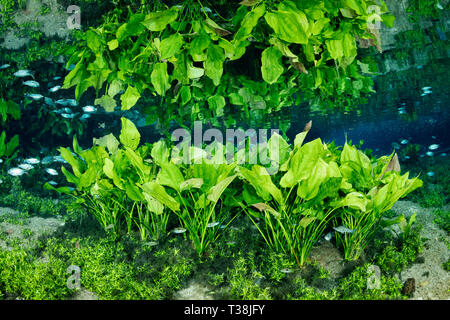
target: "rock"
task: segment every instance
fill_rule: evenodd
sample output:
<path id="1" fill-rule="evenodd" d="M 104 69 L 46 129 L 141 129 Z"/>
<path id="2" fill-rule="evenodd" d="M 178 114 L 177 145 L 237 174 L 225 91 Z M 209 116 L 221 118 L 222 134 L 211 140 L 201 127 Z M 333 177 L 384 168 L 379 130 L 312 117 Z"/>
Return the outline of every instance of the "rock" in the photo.
<path id="1" fill-rule="evenodd" d="M 406 295 L 410 297 L 412 296 L 415 291 L 415 279 L 413 278 L 408 278 L 405 282 L 402 289 L 402 294 Z"/>

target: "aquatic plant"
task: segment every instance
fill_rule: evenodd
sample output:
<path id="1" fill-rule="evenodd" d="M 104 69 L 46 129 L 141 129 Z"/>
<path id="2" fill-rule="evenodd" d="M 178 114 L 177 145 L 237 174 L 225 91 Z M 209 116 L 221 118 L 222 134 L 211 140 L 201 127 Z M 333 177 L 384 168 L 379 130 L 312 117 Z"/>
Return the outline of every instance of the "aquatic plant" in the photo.
<path id="1" fill-rule="evenodd" d="M 227 226 L 233 219 L 229 204 L 226 208 L 222 205 L 228 201 L 224 197 L 230 198 L 233 194 L 227 194 L 226 190 L 236 177 L 234 173 L 235 164 L 226 164 L 224 160 L 217 162 L 217 157 L 212 160 L 204 159 L 200 161 L 193 159 L 193 163 L 184 166 L 176 161 L 187 155 L 174 148 L 171 153 L 178 156 L 169 159 L 169 148 L 161 141 L 153 145 L 152 154 L 154 162 L 161 168 L 155 180 L 144 183 L 141 187 L 145 195 L 149 195 L 147 202 L 155 199 L 175 213 L 181 222 L 181 227 L 186 229 L 199 255 L 203 253 L 211 243 L 215 241 L 219 235 L 221 230 Z M 201 151 L 193 147 L 187 152 L 194 153 Z M 165 188 L 169 188 L 174 196 L 169 195 Z"/>
<path id="2" fill-rule="evenodd" d="M 334 206 L 342 208 L 335 224 L 342 224 L 347 230 L 335 232 L 337 244 L 343 246 L 345 259 L 354 260 L 358 258 L 374 233 L 384 212 L 392 208 L 396 201 L 423 185 L 422 181 L 417 178 L 409 179 L 409 172 L 399 175 L 400 167 L 396 154 L 372 161 L 360 151 L 353 147 L 345 145 L 340 156 L 341 172 L 348 185 L 348 192 L 344 198 L 333 203 Z"/>
<path id="3" fill-rule="evenodd" d="M 77 65 L 65 78 L 64 88 L 75 87 L 76 100 L 91 86 L 95 89 L 99 97 L 95 102 L 110 112 L 117 106 L 116 97 L 120 96 L 122 110 L 128 110 L 136 104 L 146 90 L 158 97 L 159 103 L 147 109 L 148 114 L 160 114 L 180 122 L 186 117 L 197 119 L 209 119 L 223 116 L 227 99 L 233 104 L 242 107 L 241 113 L 254 109 L 269 112 L 290 104 L 292 93 L 298 85 L 303 91 L 337 102 L 340 96 L 359 96 L 361 92 L 371 92 L 372 81 L 360 73 L 368 73 L 368 66 L 357 60 L 357 40 L 366 47 L 375 45 L 382 50 L 378 30 L 372 26 L 376 20 L 392 26 L 394 18 L 383 1 L 341 1 L 338 7 L 325 1 L 259 1 L 241 2 L 230 19 L 226 21 L 207 11 L 201 2 L 183 1 L 178 5 L 166 6 L 146 3 L 134 12 L 112 11 L 100 27 L 87 29 L 84 40 L 75 44 L 68 63 Z M 269 95 L 259 94 L 250 89 L 262 81 L 263 90 L 270 91 Z M 253 67 L 243 75 L 240 65 L 248 60 L 252 62 L 245 65 Z M 371 12 L 373 4 L 377 6 L 377 12 Z M 241 84 L 245 82 L 252 83 L 251 87 Z"/>

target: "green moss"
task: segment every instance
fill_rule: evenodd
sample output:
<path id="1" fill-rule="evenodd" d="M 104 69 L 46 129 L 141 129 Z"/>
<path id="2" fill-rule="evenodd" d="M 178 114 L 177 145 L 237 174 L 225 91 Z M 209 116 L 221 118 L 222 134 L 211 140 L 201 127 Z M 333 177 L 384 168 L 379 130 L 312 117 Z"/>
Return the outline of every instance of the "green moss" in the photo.
<path id="1" fill-rule="evenodd" d="M 388 246 L 382 242 L 377 242 L 378 248 L 382 248 L 380 253 L 375 258 L 376 263 L 385 273 L 392 274 L 396 272 L 400 272 L 411 263 L 415 261 L 418 255 L 422 252 L 424 247 L 423 240 L 420 235 L 421 227 L 416 226 L 412 228 L 408 234 L 395 238 L 391 238 L 388 242 Z"/>
<path id="2" fill-rule="evenodd" d="M 448 233 L 450 232 L 450 210 L 438 209 L 433 212 L 433 213 L 435 216 L 434 223 L 438 224 L 437 225 Z"/>

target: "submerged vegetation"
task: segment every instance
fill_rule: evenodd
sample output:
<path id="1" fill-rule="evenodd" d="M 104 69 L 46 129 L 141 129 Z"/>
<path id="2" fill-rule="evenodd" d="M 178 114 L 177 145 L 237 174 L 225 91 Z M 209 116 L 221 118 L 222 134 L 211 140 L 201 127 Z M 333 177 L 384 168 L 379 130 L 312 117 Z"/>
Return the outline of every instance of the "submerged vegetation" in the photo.
<path id="1" fill-rule="evenodd" d="M 405 290 L 401 273 L 417 261 L 427 246 L 414 212 L 395 214 L 391 210 L 399 199 L 411 200 L 433 211 L 435 224 L 449 233 L 448 199 L 450 194 L 448 167 L 432 157 L 439 145 L 434 142 L 425 159 L 422 146 L 405 140 L 389 155 L 379 156 L 346 139 L 342 145 L 317 138 L 311 140 L 312 121 L 290 141 L 287 134 L 292 119 L 282 122 L 279 114 L 308 105 L 313 112 L 348 114 L 375 92 L 374 77 L 379 74 L 375 53 L 383 59 L 380 26 L 392 27 L 395 19 L 383 0 L 257 0 L 231 1 L 185 0 L 181 1 L 79 0 L 85 18 L 80 29 L 70 33 L 70 41 L 45 37 L 37 22 L 18 25 L 14 15 L 17 9 L 27 14 L 27 1 L 0 0 L 0 38 L 11 30 L 29 39 L 23 51 L 4 50 L 0 51 L 0 299 L 71 299 L 87 292 L 94 299 L 183 299 L 183 291 L 199 285 L 204 289 L 198 298 L 231 299 L 407 299 L 411 293 Z M 212 136 L 209 144 L 186 139 L 176 145 L 174 127 L 193 128 L 195 120 L 212 130 L 261 126 L 267 129 L 276 123 L 281 132 L 259 141 L 251 130 L 224 142 L 222 133 Z M 440 16 L 439 1 L 410 1 L 408 11 L 413 21 Z M 421 48 L 427 40 L 424 32 L 404 31 L 398 38 L 412 48 Z M 59 226 L 54 233 L 41 232 L 29 221 L 50 218 Z M 67 281 L 75 269 L 82 273 L 77 289 Z M 414 108 L 405 104 L 399 109 L 412 119 L 418 118 Z M 147 137 L 150 124 L 160 134 L 154 143 Z M 48 2 L 39 8 L 42 15 L 52 13 Z M 408 60 L 406 53 L 394 52 L 398 59 Z M 68 6 L 70 1 L 60 0 L 58 4 Z M 448 271 L 449 261 L 439 266 Z M 433 93 L 428 86 L 422 96 Z M 120 115 L 108 123 L 104 118 Z M 94 114 L 102 123 L 91 121 Z M 32 64 L 41 71 L 30 71 Z M 377 279 L 376 287 L 368 280 Z M 328 264 L 339 270 L 328 270 Z"/>

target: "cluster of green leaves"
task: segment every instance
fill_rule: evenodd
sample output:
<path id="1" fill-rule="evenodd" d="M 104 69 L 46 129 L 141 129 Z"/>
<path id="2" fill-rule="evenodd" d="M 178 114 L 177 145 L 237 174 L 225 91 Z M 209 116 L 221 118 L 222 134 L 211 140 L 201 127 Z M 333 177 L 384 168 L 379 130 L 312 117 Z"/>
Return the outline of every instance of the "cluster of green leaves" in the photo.
<path id="1" fill-rule="evenodd" d="M 128 234 L 136 225 L 144 241 L 149 237 L 156 241 L 166 235 L 170 212 L 174 213 L 182 227 L 186 229 L 198 254 L 202 255 L 241 209 L 246 211 L 270 248 L 275 252 L 287 254 L 301 266 L 305 263 L 313 246 L 330 223 L 352 229 L 351 233 L 336 234 L 338 244 L 343 246 L 346 260 L 357 259 L 368 242 L 384 212 L 392 207 L 397 200 L 420 186 L 422 182 L 418 178 L 409 179 L 409 172 L 401 176 L 395 166 L 396 155 L 372 160 L 360 150 L 348 144 L 341 150 L 332 144 L 326 145 L 319 139 L 303 144 L 310 127 L 296 136 L 293 148 L 279 135 L 273 135 L 267 143 L 261 143 L 255 148 L 232 150 L 233 158 L 228 158 L 228 148 L 215 141 L 205 149 L 189 146 L 190 140 L 170 149 L 163 141 L 140 146 L 140 134 L 130 120 L 122 117 L 122 128 L 119 141 L 111 134 L 100 139 L 94 139 L 95 147 L 83 151 L 74 137 L 73 154 L 69 149 L 60 148 L 61 154 L 72 168 L 72 173 L 63 166 L 62 171 L 69 182 L 76 185 L 78 201 L 91 209 L 103 228 L 118 237 L 126 224 Z M 267 168 L 259 164 L 242 164 L 245 159 L 254 159 L 263 149 L 268 150 L 268 158 L 271 164 L 275 163 L 281 168 L 271 176 Z M 55 188 L 46 183 L 46 188 L 68 193 L 68 187 Z"/>
<path id="2" fill-rule="evenodd" d="M 339 106 L 339 96 L 356 96 L 371 91 L 372 82 L 360 73 L 370 73 L 368 65 L 356 60 L 357 52 L 357 42 L 356 37 L 373 45 L 381 46 L 378 31 L 371 26 L 376 20 L 392 26 L 394 16 L 387 14 L 388 9 L 383 1 L 355 0 L 331 1 L 327 0 L 305 1 L 255 1 L 242 1 L 231 19 L 226 21 L 214 21 L 213 16 L 206 11 L 200 1 L 184 1 L 179 5 L 168 7 L 163 10 L 153 11 L 154 7 L 144 5 L 135 13 L 129 12 L 125 22 L 121 20 L 122 11 L 114 10 L 100 27 L 89 29 L 85 34 L 85 40 L 78 43 L 69 51 L 72 55 L 68 63 L 77 65 L 65 79 L 64 88 L 75 87 L 75 95 L 78 100 L 88 88 L 93 87 L 100 96 L 95 102 L 111 112 L 117 105 L 116 96 L 120 96 L 122 110 L 128 110 L 136 104 L 146 90 L 159 99 L 159 105 L 147 108 L 148 114 L 162 114 L 180 122 L 189 119 L 209 119 L 227 114 L 224 110 L 228 100 L 234 112 L 247 112 L 251 110 L 262 110 L 270 112 L 292 104 L 292 93 L 301 90 L 307 98 L 317 96 L 332 100 Z M 375 13 L 371 9 L 375 4 L 380 10 Z"/>
<path id="3" fill-rule="evenodd" d="M 345 226 L 349 232 L 336 232 L 337 245 L 343 247 L 345 260 L 355 260 L 359 257 L 376 229 L 384 212 L 390 209 L 396 201 L 422 185 L 422 181 L 416 178 L 409 179 L 409 173 L 402 175 L 398 174 L 399 169 L 394 166 L 397 155 L 371 159 L 361 151 L 347 143 L 341 151 L 333 145 L 324 144 L 318 139 L 302 145 L 309 128 L 302 132 L 296 136 L 293 150 L 280 136 L 272 136 L 268 143 L 269 148 L 280 164 L 280 171 L 271 178 L 263 167 L 255 165 L 250 170 L 239 167 L 240 173 L 251 187 L 244 185 L 244 200 L 264 214 L 257 214 L 255 210 L 247 211 L 251 217 L 263 220 L 263 227 L 254 221 L 268 245 L 277 251 L 291 254 L 300 266 L 305 262 L 313 245 L 320 237 L 329 222 L 336 226 Z M 276 149 L 271 148 L 277 138 Z M 280 186 L 274 185 L 275 180 Z"/>
<path id="4" fill-rule="evenodd" d="M 6 132 L 3 130 L 0 136 L 0 158 L 1 160 L 5 159 L 6 162 L 10 162 L 17 154 L 18 150 L 16 150 L 19 144 L 19 136 L 15 135 L 8 141 L 6 141 Z M 19 105 L 18 105 L 12 101 L 6 101 L 0 98 L 0 113 L 1 119 L 0 123 L 2 128 L 2 130 L 5 125 L 8 119 L 8 115 L 14 120 L 20 119 L 21 114 Z"/>

